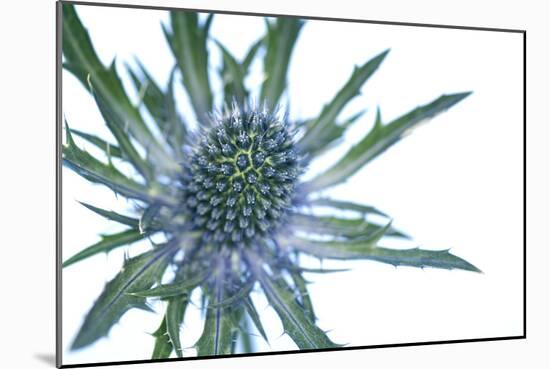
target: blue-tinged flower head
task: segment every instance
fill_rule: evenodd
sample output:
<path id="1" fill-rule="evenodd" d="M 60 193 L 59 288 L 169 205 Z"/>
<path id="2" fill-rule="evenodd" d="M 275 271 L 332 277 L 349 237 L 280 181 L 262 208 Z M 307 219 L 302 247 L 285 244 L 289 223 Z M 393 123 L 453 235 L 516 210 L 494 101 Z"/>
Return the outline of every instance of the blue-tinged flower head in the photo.
<path id="1" fill-rule="evenodd" d="M 202 231 L 204 241 L 212 241 L 223 246 L 242 247 L 249 245 L 258 239 L 274 232 L 281 223 L 293 203 L 297 179 L 302 169 L 301 161 L 295 147 L 294 132 L 290 123 L 275 112 L 235 105 L 223 114 L 212 115 L 213 124 L 202 132 L 194 144 L 190 159 L 184 166 L 183 185 L 183 199 L 185 211 L 192 221 L 193 229 Z"/>

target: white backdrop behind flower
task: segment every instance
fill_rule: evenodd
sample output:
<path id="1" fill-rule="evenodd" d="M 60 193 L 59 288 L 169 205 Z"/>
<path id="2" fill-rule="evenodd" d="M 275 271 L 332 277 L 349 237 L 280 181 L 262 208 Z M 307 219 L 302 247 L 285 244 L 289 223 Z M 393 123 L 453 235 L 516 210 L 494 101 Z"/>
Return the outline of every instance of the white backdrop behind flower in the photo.
<path id="1" fill-rule="evenodd" d="M 376 206 L 393 217 L 393 225 L 414 237 L 411 243 L 391 244 L 395 247 L 447 248 L 482 269 L 485 274 L 429 269 L 399 268 L 367 261 L 323 262 L 324 267 L 345 267 L 353 270 L 335 274 L 309 275 L 310 289 L 320 326 L 329 331 L 333 341 L 354 346 L 376 344 L 518 335 L 522 333 L 522 100 L 522 42 L 518 34 L 317 21 L 307 22 L 295 47 L 288 78 L 290 92 L 282 101 L 290 101 L 290 118 L 304 118 L 316 115 L 348 78 L 354 65 L 360 64 L 387 48 L 393 49 L 375 75 L 364 85 L 363 94 L 352 101 L 341 116 L 345 117 L 366 107 L 370 111 L 346 133 L 344 144 L 312 164 L 312 173 L 328 166 L 364 135 L 372 125 L 378 105 L 386 122 L 442 94 L 473 90 L 473 94 L 387 151 L 346 182 L 326 193 Z M 125 251 L 121 249 L 83 261 L 63 271 L 63 329 L 64 363 L 149 359 L 154 337 L 147 335 L 156 329 L 161 316 L 131 309 L 111 331 L 110 336 L 79 352 L 66 351 L 86 313 L 106 282 L 119 270 Z M 174 63 L 159 24 L 167 21 L 167 12 L 83 6 L 76 7 L 102 61 L 107 65 L 116 55 L 118 68 L 129 91 L 133 91 L 123 67 L 137 56 L 163 87 Z M 63 174 L 63 253 L 65 259 L 98 240 L 98 233 L 107 233 L 116 226 L 85 209 L 76 200 L 121 211 L 130 205 L 102 187 L 90 184 L 65 168 Z M 111 137 L 92 98 L 71 73 L 63 72 L 63 112 L 71 127 Z M 238 58 L 243 56 L 248 46 L 264 31 L 262 18 L 216 15 L 210 35 L 222 41 Z M 268 327 L 269 346 L 258 339 L 259 351 L 295 349 L 293 342 L 285 336 L 274 312 L 259 298 L 263 322 Z M 191 347 L 201 332 L 198 312 L 191 309 L 186 317 L 182 337 L 184 346 Z M 180 112 L 191 110 L 180 84 L 176 85 Z M 212 76 L 220 66 L 220 54 L 214 45 L 210 48 Z M 256 64 L 248 84 L 255 87 L 261 79 L 260 64 Z M 130 255 L 149 247 L 146 241 L 130 247 Z M 212 78 L 214 90 L 221 90 L 219 80 Z M 318 265 L 316 259 L 303 259 L 305 264 Z M 94 153 L 93 146 L 81 142 L 82 146 Z"/>

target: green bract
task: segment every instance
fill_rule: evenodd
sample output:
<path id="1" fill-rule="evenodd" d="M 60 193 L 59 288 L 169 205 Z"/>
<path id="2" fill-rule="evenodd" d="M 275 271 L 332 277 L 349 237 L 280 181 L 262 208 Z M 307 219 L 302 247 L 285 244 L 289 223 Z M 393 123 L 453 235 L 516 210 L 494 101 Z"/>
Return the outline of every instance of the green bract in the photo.
<path id="1" fill-rule="evenodd" d="M 304 273 L 328 271 L 302 268 L 297 260 L 300 254 L 336 259 L 366 259 L 397 265 L 479 271 L 473 265 L 445 250 L 392 249 L 379 246 L 380 240 L 388 236 L 405 238 L 409 236 L 391 227 L 389 218 L 374 207 L 321 196 L 318 192 L 344 182 L 369 162 L 394 144 L 419 123 L 444 111 L 465 98 L 469 93 L 444 95 L 389 122 L 383 122 L 379 112 L 372 129 L 336 163 L 308 181 L 300 179 L 310 161 L 338 143 L 347 127 L 362 117 L 362 111 L 345 121 L 339 120 L 340 113 L 387 56 L 386 50 L 353 70 L 348 80 L 316 117 L 297 121 L 282 113 L 279 101 L 288 84 L 286 76 L 293 47 L 304 24 L 300 19 L 283 17 L 266 20 L 266 32 L 251 46 L 244 60 L 238 60 L 218 41 L 210 44 L 220 49 L 223 63 L 219 76 L 223 82 L 223 106 L 214 106 L 208 66 L 211 15 L 203 19 L 193 12 L 174 11 L 170 13 L 170 25 L 162 28 L 175 60 L 167 87 L 160 87 L 138 61 L 136 69 L 127 68 L 140 101 L 154 120 L 155 130 L 146 124 L 139 106 L 132 103 L 114 65 L 102 65 L 73 5 L 64 3 L 63 8 L 63 44 L 64 66 L 89 90 L 116 142 L 112 143 L 91 133 L 74 130 L 65 124 L 66 139 L 63 149 L 63 165 L 89 181 L 109 188 L 135 205 L 127 215 L 83 203 L 90 211 L 127 227 L 122 232 L 102 236 L 100 241 L 65 260 L 65 267 L 96 254 L 109 251 L 158 234 L 164 234 L 166 242 L 152 245 L 150 250 L 126 260 L 123 268 L 105 287 L 87 315 L 70 348 L 81 349 L 104 337 L 124 313 L 133 308 L 150 309 L 147 300 L 162 299 L 166 308 L 154 336 L 153 359 L 184 355 L 180 329 L 194 290 L 200 293 L 204 318 L 202 334 L 195 345 L 197 355 L 216 355 L 255 351 L 251 325 L 267 340 L 262 320 L 250 296 L 253 291 L 261 291 L 281 320 L 285 331 L 300 349 L 338 347 L 317 324 Z M 244 81 L 259 50 L 263 52 L 264 78 L 257 92 L 261 103 L 254 105 Z M 178 112 L 173 90 L 181 78 L 193 110 L 182 117 Z M 84 140 L 103 151 L 107 160 L 97 158 L 78 146 Z M 319 215 L 319 208 L 328 208 L 332 214 L 353 213 L 353 217 Z M 193 113 L 200 126 L 194 130 L 186 122 Z M 168 268 L 176 272 L 173 279 L 164 283 Z M 121 162 L 131 165 L 133 171 L 122 171 Z M 371 215 L 377 215 L 378 222 L 371 221 Z"/>

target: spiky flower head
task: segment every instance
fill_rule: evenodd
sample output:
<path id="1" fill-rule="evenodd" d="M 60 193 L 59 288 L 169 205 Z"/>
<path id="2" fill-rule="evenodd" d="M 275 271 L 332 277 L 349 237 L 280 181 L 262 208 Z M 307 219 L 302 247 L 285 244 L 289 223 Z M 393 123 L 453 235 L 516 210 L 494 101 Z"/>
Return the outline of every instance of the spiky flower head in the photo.
<path id="1" fill-rule="evenodd" d="M 279 117 L 276 113 L 262 109 L 241 108 L 234 104 L 232 109 L 212 117 L 212 125 L 201 132 L 199 138 L 193 148 L 190 160 L 184 164 L 182 179 L 185 210 L 193 224 L 193 230 L 201 231 L 203 241 L 214 241 L 221 247 L 238 248 L 245 247 L 276 232 L 281 221 L 292 205 L 297 179 L 302 167 L 294 144 L 294 134 L 288 121 Z"/>

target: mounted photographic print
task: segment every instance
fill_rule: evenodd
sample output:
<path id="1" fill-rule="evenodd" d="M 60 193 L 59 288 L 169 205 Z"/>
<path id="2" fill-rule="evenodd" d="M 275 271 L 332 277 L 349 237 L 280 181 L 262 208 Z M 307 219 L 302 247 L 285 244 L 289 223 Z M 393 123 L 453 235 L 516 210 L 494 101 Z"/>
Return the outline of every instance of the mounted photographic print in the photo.
<path id="1" fill-rule="evenodd" d="M 328 19 L 299 16 L 60 2 L 58 6 L 58 366 L 64 367 L 338 350 L 400 345 L 525 338 L 524 235 L 524 31 Z"/>

